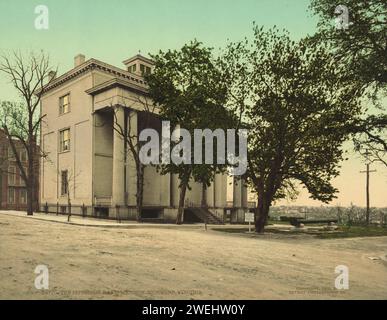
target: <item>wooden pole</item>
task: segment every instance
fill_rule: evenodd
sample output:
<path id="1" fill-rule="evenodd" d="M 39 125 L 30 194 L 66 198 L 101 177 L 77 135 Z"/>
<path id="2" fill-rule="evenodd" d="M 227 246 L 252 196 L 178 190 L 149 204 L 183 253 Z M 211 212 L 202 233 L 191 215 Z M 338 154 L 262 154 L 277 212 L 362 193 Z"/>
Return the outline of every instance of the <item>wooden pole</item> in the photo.
<path id="1" fill-rule="evenodd" d="M 360 171 L 360 173 L 366 173 L 366 224 L 369 225 L 370 221 L 370 196 L 369 192 L 370 180 L 370 173 L 372 172 L 376 172 L 376 170 L 370 170 L 370 166 L 369 162 L 367 162 L 366 167 L 366 171 Z"/>
<path id="2" fill-rule="evenodd" d="M 366 172 L 366 220 L 367 226 L 369 223 L 369 214 L 370 216 L 369 209 L 370 205 L 369 188 L 369 165 L 367 162 L 366 169 L 367 167 Z"/>

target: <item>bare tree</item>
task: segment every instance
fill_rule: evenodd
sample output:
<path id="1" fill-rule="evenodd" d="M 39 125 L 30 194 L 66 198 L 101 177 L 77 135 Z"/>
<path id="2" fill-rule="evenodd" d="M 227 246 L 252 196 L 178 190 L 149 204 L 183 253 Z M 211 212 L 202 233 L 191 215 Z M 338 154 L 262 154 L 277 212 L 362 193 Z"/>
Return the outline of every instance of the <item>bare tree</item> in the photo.
<path id="1" fill-rule="evenodd" d="M 135 164 L 136 178 L 136 200 L 137 220 L 140 220 L 143 207 L 144 183 L 144 174 L 145 166 L 140 159 L 140 154 L 141 146 L 147 142 L 139 142 L 139 133 L 141 129 L 150 127 L 153 121 L 159 122 L 155 113 L 155 106 L 147 96 L 136 96 L 133 105 L 124 105 L 124 110 L 130 110 L 129 108 L 134 106 L 135 104 L 142 107 L 142 110 L 136 110 L 141 117 L 141 121 L 139 121 L 135 127 L 132 127 L 132 118 L 134 114 L 130 112 L 126 112 L 125 121 L 127 126 L 123 126 L 119 123 L 117 115 L 117 108 L 113 108 L 113 129 L 122 139 L 125 146 L 124 150 L 125 162 L 128 158 L 128 156 L 132 158 Z"/>
<path id="2" fill-rule="evenodd" d="M 37 143 L 40 127 L 45 116 L 40 114 L 40 102 L 44 87 L 54 79 L 50 76 L 51 68 L 49 62 L 49 57 L 43 53 L 37 54 L 31 53 L 24 55 L 19 52 L 13 52 L 13 55 L 4 55 L 0 56 L 0 71 L 7 75 L 22 100 L 18 103 L 5 101 L 0 104 L 0 124 L 9 141 L 13 153 L 22 178 L 25 183 L 27 190 L 27 215 L 33 215 L 34 205 L 37 201 L 35 193 L 37 178 L 35 172 L 39 165 L 40 150 Z M 16 141 L 19 141 L 25 148 L 27 155 L 27 171 L 24 167 L 17 151 Z"/>
<path id="3" fill-rule="evenodd" d="M 60 175 L 61 181 L 61 192 L 63 192 L 63 196 L 66 196 L 67 199 L 68 215 L 67 221 L 70 222 L 72 213 L 71 204 L 71 193 L 74 193 L 75 189 L 78 185 L 76 183 L 76 178 L 80 175 L 78 174 L 80 173 L 76 174 L 70 169 L 71 170 L 66 170 L 58 172 L 58 175 Z M 61 174 L 65 172 L 65 174 Z"/>

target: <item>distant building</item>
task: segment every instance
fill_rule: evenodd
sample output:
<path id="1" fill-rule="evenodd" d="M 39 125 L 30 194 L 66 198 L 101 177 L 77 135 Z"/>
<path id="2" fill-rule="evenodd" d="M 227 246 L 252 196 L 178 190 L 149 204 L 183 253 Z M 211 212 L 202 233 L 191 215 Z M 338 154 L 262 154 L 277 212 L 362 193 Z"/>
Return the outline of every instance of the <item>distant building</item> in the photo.
<path id="1" fill-rule="evenodd" d="M 3 130 L 0 130 L 0 190 L 1 198 L 0 209 L 11 210 L 27 210 L 27 189 L 21 175 L 8 139 Z M 27 153 L 20 141 L 15 141 L 17 151 L 26 171 L 27 169 Z M 36 178 L 35 195 L 36 202 L 35 206 L 35 210 L 38 210 L 39 190 L 39 165 L 37 165 L 35 174 Z M 38 155 L 36 159 L 39 159 Z"/>
<path id="2" fill-rule="evenodd" d="M 58 211 L 65 214 L 69 193 L 71 201 L 73 213 L 81 212 L 88 216 L 130 219 L 136 218 L 136 174 L 133 159 L 125 153 L 126 147 L 121 137 L 113 129 L 114 120 L 113 110 L 116 110 L 116 117 L 122 127 L 137 131 L 144 126 L 143 113 L 144 107 L 138 99 L 147 95 L 147 87 L 142 74 L 152 71 L 153 62 L 139 54 L 124 61 L 125 68 L 119 68 L 94 59 L 85 60 L 85 56 L 79 55 L 74 58 L 74 68 L 55 78 L 45 89 L 41 99 L 41 110 L 46 116 L 41 132 L 41 148 L 47 156 L 41 163 L 41 210 L 53 212 Z M 233 187 L 233 206 L 227 206 L 227 174 L 217 174 L 212 185 L 203 193 L 201 185 L 194 183 L 186 195 L 185 221 L 190 214 L 203 217 L 203 210 L 199 212 L 205 198 L 207 214 L 220 220 L 224 219 L 226 211 L 230 212 L 230 219 L 235 222 L 244 220 L 244 213 L 248 208 L 246 187 L 240 183 Z M 176 219 L 179 196 L 179 180 L 175 174 L 160 175 L 153 166 L 147 166 L 145 170 L 143 219 L 149 218 L 172 222 Z"/>

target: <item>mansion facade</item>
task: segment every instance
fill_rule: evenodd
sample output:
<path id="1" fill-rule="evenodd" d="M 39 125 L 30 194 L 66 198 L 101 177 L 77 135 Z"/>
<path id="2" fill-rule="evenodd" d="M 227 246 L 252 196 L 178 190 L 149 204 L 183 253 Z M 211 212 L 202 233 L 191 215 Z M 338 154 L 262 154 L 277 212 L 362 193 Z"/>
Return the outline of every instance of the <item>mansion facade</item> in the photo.
<path id="1" fill-rule="evenodd" d="M 147 87 L 142 74 L 152 71 L 153 62 L 139 54 L 124 61 L 124 69 L 93 59 L 85 60 L 84 55 L 77 55 L 74 60 L 74 68 L 60 76 L 52 75 L 52 81 L 45 87 L 41 100 L 41 113 L 47 115 L 41 130 L 41 147 L 46 156 L 41 162 L 40 187 L 40 205 L 42 211 L 65 213 L 70 202 L 72 211 L 79 210 L 83 215 L 101 217 L 127 219 L 137 219 L 136 204 L 137 182 L 134 159 L 128 154 L 126 142 L 113 126 L 117 124 L 129 132 L 136 132 L 144 126 L 144 111 L 150 102 L 147 99 Z M 186 192 L 186 208 L 184 214 L 184 221 L 203 221 L 224 222 L 227 216 L 230 222 L 244 222 L 244 212 L 248 210 L 247 189 L 245 185 L 236 179 L 232 180 L 225 174 L 216 174 L 213 184 L 204 191 L 201 184 L 191 182 L 191 189 Z M 174 174 L 160 175 L 153 166 L 147 166 L 144 172 L 143 219 L 156 219 L 167 222 L 176 221 L 180 189 L 178 177 Z M 227 193 L 232 194 L 232 201 L 227 201 Z M 205 209 L 203 209 L 203 197 L 205 197 Z M 152 109 L 155 114 L 158 109 Z"/>

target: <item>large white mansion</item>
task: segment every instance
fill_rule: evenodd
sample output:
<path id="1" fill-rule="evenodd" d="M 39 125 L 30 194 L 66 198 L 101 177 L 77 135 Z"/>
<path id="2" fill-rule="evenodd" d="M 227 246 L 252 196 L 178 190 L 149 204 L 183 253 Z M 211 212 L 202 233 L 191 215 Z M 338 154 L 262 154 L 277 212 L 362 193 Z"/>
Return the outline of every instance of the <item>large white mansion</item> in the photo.
<path id="1" fill-rule="evenodd" d="M 142 76 L 146 72 L 150 72 L 153 66 L 151 60 L 139 55 L 124 61 L 125 69 L 116 67 L 94 59 L 85 60 L 84 55 L 77 55 L 74 68 L 64 74 L 53 79 L 45 89 L 41 102 L 41 114 L 47 114 L 41 131 L 41 146 L 47 157 L 42 161 L 41 174 L 41 189 L 40 202 L 43 210 L 53 212 L 57 211 L 66 212 L 69 197 L 73 212 L 79 211 L 88 216 L 103 216 L 111 218 L 136 219 L 136 178 L 134 162 L 130 156 L 126 156 L 124 140 L 113 128 L 114 108 L 118 123 L 124 128 L 135 130 L 141 127 L 143 105 L 141 98 L 146 97 L 147 87 Z M 179 182 L 177 176 L 172 174 L 160 175 L 153 166 L 147 166 L 145 171 L 143 204 L 144 208 L 143 219 L 150 218 L 173 222 L 176 218 L 179 195 Z M 235 180 L 233 185 L 227 183 L 228 178 L 226 174 L 217 174 L 213 183 L 205 192 L 206 213 L 210 222 L 222 222 L 225 216 L 232 222 L 243 221 L 248 205 L 246 187 Z M 186 201 L 185 220 L 203 220 L 202 185 L 192 182 L 192 190 L 187 190 Z M 227 188 L 232 188 L 233 199 L 231 203 L 227 201 Z"/>

